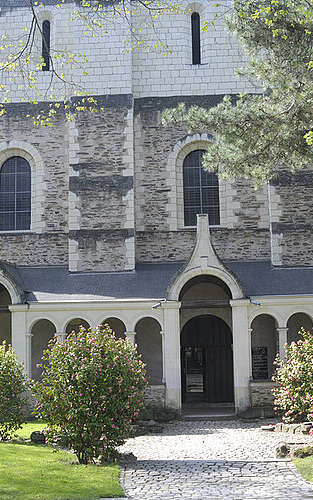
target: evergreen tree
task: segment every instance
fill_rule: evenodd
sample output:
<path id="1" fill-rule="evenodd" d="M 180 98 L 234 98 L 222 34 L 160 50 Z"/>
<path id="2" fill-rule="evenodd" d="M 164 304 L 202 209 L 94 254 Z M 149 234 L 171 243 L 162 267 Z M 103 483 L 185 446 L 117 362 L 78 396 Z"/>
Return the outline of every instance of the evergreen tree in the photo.
<path id="1" fill-rule="evenodd" d="M 183 121 L 187 123 L 191 131 L 208 131 L 215 137 L 215 141 L 203 158 L 204 168 L 211 170 L 218 170 L 221 177 L 232 179 L 239 177 L 252 178 L 258 186 L 274 176 L 281 167 L 293 171 L 313 163 L 313 0 L 268 0 L 260 1 L 235 0 L 232 12 L 226 21 L 231 32 L 235 34 L 247 53 L 249 60 L 247 67 L 239 71 L 240 74 L 260 83 L 260 92 L 253 95 L 243 94 L 234 99 L 227 95 L 217 107 L 208 110 L 180 105 L 174 110 L 167 110 L 163 116 L 164 124 Z"/>

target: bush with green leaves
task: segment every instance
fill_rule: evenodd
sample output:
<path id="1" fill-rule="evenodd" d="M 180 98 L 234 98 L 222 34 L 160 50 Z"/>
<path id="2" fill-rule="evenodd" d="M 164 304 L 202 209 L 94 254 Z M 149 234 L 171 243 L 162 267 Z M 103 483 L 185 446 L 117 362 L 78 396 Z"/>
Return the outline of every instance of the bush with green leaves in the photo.
<path id="1" fill-rule="evenodd" d="M 17 361 L 13 348 L 4 341 L 0 346 L 0 440 L 4 441 L 13 437 L 17 429 L 19 429 L 25 421 L 24 406 L 26 402 L 25 395 L 25 378 L 22 364 Z"/>
<path id="2" fill-rule="evenodd" d="M 276 387 L 273 389 L 274 397 L 274 407 L 275 411 L 282 415 L 282 419 L 287 423 L 309 421 L 313 421 L 313 334 L 303 328 L 299 333 L 303 338 L 286 346 L 286 356 L 285 360 L 281 360 L 278 355 L 275 362 L 277 366 L 273 379 L 276 383 Z"/>
<path id="3" fill-rule="evenodd" d="M 35 415 L 45 420 L 48 424 L 47 437 L 48 442 L 58 444 L 72 449 L 78 458 L 79 462 L 85 464 L 96 459 L 110 460 L 116 451 L 116 447 L 124 442 L 125 438 L 129 436 L 133 427 L 133 420 L 138 414 L 143 405 L 143 397 L 146 386 L 145 369 L 135 347 L 130 344 L 128 340 L 116 339 L 109 327 L 100 327 L 88 331 L 81 327 L 78 333 L 72 332 L 62 344 L 53 338 L 43 356 L 43 371 L 41 379 L 32 385 L 37 403 L 35 409 Z"/>

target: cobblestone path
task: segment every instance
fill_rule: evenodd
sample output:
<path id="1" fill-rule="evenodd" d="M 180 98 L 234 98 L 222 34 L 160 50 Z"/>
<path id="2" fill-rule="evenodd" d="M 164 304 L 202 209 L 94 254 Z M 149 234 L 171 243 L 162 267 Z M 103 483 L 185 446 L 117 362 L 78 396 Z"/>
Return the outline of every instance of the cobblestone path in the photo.
<path id="1" fill-rule="evenodd" d="M 133 500 L 214 500 L 222 499 L 233 500 L 296 500 L 313 499 L 313 485 L 303 480 L 290 461 L 275 459 L 275 446 L 282 441 L 290 443 L 297 442 L 301 443 L 312 442 L 312 438 L 300 435 L 293 435 L 261 431 L 260 424 L 243 423 L 238 421 L 216 422 L 181 422 L 166 425 L 163 434 L 143 436 L 128 440 L 121 450 L 124 453 L 133 453 L 138 459 L 126 464 L 122 479 L 124 489 L 127 496 Z"/>

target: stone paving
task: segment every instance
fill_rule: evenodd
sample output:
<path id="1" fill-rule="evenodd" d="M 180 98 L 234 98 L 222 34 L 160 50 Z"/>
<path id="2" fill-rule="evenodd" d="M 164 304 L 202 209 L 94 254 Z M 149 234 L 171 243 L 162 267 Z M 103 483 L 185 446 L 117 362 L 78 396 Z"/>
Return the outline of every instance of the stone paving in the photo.
<path id="1" fill-rule="evenodd" d="M 313 499 L 313 485 L 303 480 L 290 461 L 275 459 L 275 448 L 279 442 L 298 443 L 312 443 L 312 438 L 308 436 L 262 431 L 260 427 L 268 422 L 246 423 L 238 421 L 207 421 L 189 422 L 180 421 L 166 425 L 163 434 L 146 435 L 131 439 L 120 449 L 124 454 L 133 453 L 138 460 L 128 460 L 122 473 L 122 484 L 129 500 L 216 500 L 220 499 L 235 500 L 286 500 Z"/>

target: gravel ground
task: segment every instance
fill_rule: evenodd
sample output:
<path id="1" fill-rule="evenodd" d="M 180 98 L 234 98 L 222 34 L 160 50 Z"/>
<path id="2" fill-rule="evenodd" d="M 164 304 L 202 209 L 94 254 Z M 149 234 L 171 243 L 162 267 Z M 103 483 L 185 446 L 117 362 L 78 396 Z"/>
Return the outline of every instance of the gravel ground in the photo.
<path id="1" fill-rule="evenodd" d="M 275 449 L 278 443 L 284 441 L 290 443 L 313 443 L 312 437 L 295 434 L 295 435 L 262 431 L 261 426 L 271 421 L 260 421 L 256 423 L 249 423 L 237 421 L 205 421 L 191 422 L 179 421 L 166 425 L 162 434 L 148 435 L 129 439 L 121 449 L 122 453 L 133 453 L 138 460 L 128 460 L 122 478 L 125 491 L 129 498 L 139 500 L 183 500 L 194 499 L 199 500 L 228 498 L 226 500 L 289 499 L 313 499 L 313 485 L 303 480 L 290 461 L 275 459 Z"/>

